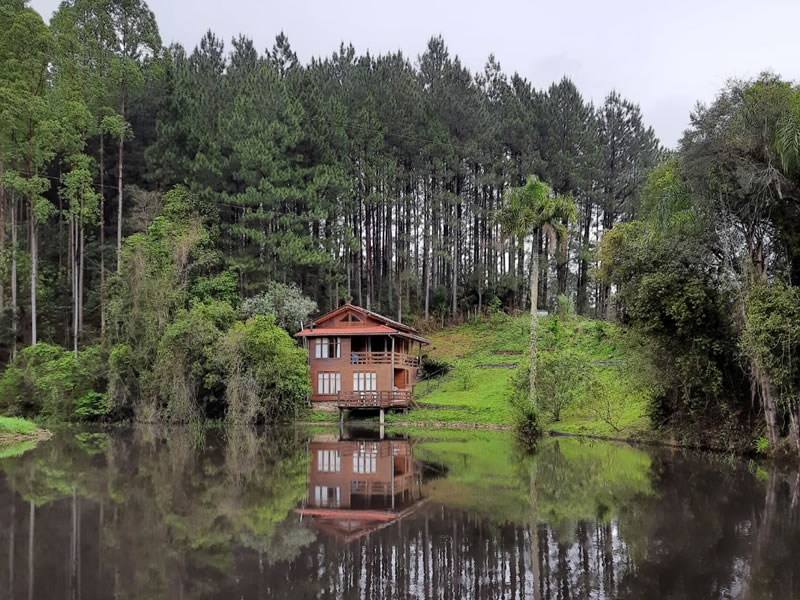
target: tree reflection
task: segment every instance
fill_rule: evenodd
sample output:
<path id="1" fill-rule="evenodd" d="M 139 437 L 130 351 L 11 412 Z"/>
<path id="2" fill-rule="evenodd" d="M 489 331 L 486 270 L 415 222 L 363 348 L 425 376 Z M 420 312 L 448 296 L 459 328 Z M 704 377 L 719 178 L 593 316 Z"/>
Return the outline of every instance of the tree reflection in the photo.
<path id="1" fill-rule="evenodd" d="M 708 456 L 562 438 L 545 440 L 533 456 L 518 450 L 508 435 L 492 432 L 443 432 L 408 438 L 342 440 L 334 433 L 307 435 L 302 430 L 197 432 L 146 427 L 123 433 L 60 433 L 45 445 L 0 461 L 0 559 L 0 594 L 10 598 L 363 598 L 615 598 L 800 598 L 800 578 L 794 577 L 800 545 L 800 480 L 795 472 L 766 471 Z"/>

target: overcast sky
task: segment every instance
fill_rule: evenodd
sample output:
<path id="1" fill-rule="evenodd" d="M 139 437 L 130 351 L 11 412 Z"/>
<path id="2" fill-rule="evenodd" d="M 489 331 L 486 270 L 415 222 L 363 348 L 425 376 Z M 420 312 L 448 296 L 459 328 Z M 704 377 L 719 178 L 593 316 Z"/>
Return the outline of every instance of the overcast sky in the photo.
<path id="1" fill-rule="evenodd" d="M 457 54 L 473 71 L 482 69 L 489 54 L 493 52 L 507 73 L 518 72 L 540 89 L 565 75 L 571 77 L 585 97 L 599 104 L 612 88 L 641 105 L 645 120 L 667 146 L 674 146 L 688 123 L 690 111 L 698 100 L 709 102 L 729 77 L 752 77 L 768 68 L 790 80 L 800 79 L 800 0 L 672 0 L 658 3 L 648 0 L 405 0 L 390 2 L 367 0 L 150 0 L 165 45 L 177 40 L 191 50 L 209 27 L 227 42 L 239 32 L 250 36 L 260 50 L 271 47 L 276 34 L 283 29 L 301 60 L 330 55 L 342 41 L 352 42 L 358 52 L 380 53 L 400 49 L 414 62 L 431 36 L 442 34 L 452 55 Z M 48 20 L 61 0 L 32 0 L 31 5 Z"/>

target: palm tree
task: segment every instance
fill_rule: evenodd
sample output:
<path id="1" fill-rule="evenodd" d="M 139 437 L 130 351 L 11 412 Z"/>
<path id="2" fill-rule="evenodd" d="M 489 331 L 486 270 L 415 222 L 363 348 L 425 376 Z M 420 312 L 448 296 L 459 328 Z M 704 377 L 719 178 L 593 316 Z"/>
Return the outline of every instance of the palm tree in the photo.
<path id="1" fill-rule="evenodd" d="M 575 220 L 577 216 L 577 208 L 573 199 L 567 196 L 555 195 L 549 185 L 532 175 L 522 187 L 511 188 L 506 195 L 503 206 L 498 215 L 498 220 L 505 235 L 515 235 L 532 238 L 531 251 L 531 270 L 530 287 L 531 309 L 530 360 L 530 398 L 532 406 L 536 408 L 535 386 L 536 374 L 537 320 L 538 286 L 538 267 L 542 258 L 539 251 L 539 236 L 543 233 L 551 237 L 553 248 L 561 248 L 566 255 L 567 227 L 570 220 Z"/>
<path id="2" fill-rule="evenodd" d="M 783 169 L 787 173 L 800 166 L 800 89 L 793 92 L 785 112 L 778 121 L 775 141 L 777 150 L 780 157 Z"/>

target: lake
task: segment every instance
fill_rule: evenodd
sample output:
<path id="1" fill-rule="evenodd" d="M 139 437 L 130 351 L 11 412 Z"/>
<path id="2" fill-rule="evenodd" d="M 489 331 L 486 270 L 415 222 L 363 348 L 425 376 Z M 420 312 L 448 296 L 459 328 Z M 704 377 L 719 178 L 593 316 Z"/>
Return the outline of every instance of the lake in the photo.
<path id="1" fill-rule="evenodd" d="M 432 430 L 407 433 L 297 428 L 229 433 L 144 427 L 123 431 L 63 430 L 34 448 L 0 449 L 0 599 L 193 598 L 259 599 L 508 598 L 710 599 L 715 598 L 800 599 L 800 474 L 741 459 L 701 453 L 568 438 L 544 439 L 533 456 L 517 447 L 511 434 L 500 432 Z"/>

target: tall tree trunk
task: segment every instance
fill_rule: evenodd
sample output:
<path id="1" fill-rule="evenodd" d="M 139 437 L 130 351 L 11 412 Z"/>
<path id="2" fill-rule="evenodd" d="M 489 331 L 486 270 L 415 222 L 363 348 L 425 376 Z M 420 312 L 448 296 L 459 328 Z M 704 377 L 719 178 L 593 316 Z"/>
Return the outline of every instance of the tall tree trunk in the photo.
<path id="1" fill-rule="evenodd" d="M 429 257 L 430 235 L 430 216 L 428 208 L 429 204 L 429 198 L 427 184 L 424 191 L 424 206 L 423 217 L 424 221 L 423 244 L 423 255 L 422 272 L 424 283 L 424 313 L 426 322 L 429 319 L 430 313 L 429 309 L 430 305 L 430 262 Z"/>
<path id="2" fill-rule="evenodd" d="M 37 308 L 36 304 L 37 290 L 38 266 L 37 228 L 33 203 L 33 198 L 31 198 L 29 206 L 29 238 L 31 262 L 31 274 L 30 281 L 31 297 L 30 301 L 31 307 L 31 345 L 35 346 L 37 342 Z"/>
<path id="3" fill-rule="evenodd" d="M 99 226 L 100 275 L 100 312 L 101 334 L 101 340 L 103 340 L 105 335 L 105 303 L 104 299 L 105 293 L 105 240 L 104 197 L 105 190 L 104 181 L 104 136 L 101 130 L 100 137 L 99 162 L 99 175 L 100 191 L 99 214 L 100 221 Z"/>
<path id="4" fill-rule="evenodd" d="M 84 310 L 84 285 L 85 263 L 85 230 L 84 225 L 81 221 L 79 231 L 79 235 L 80 245 L 79 249 L 80 253 L 78 291 L 79 289 L 78 300 L 78 326 L 79 332 L 83 332 Z"/>
<path id="5" fill-rule="evenodd" d="M 790 401 L 789 411 L 790 423 L 790 440 L 799 458 L 800 456 L 800 402 L 795 398 Z"/>
<path id="6" fill-rule="evenodd" d="M 123 206 L 123 163 L 124 141 L 124 131 L 119 135 L 118 146 L 118 163 L 117 168 L 118 190 L 117 238 L 117 273 L 121 272 L 121 256 L 122 234 Z M 125 98 L 123 93 L 121 104 L 121 114 L 124 124 L 125 114 Z"/>
<path id="7" fill-rule="evenodd" d="M 372 211 L 370 205 L 365 205 L 366 223 L 365 225 L 366 233 L 366 309 L 371 311 L 373 270 L 373 255 L 372 240 L 371 215 Z"/>
<path id="8" fill-rule="evenodd" d="M 538 251 L 539 245 L 539 228 L 534 232 L 534 238 L 531 253 L 531 273 L 530 277 L 531 313 L 530 338 L 530 373 L 529 377 L 530 389 L 530 399 L 532 408 L 536 409 L 537 405 L 536 398 L 536 365 L 538 333 L 538 284 L 539 264 L 541 257 Z"/>
<path id="9" fill-rule="evenodd" d="M 5 189 L 2 183 L 4 168 L 4 162 L 1 156 L 0 158 L 0 256 L 5 257 L 6 235 L 6 202 Z M 5 281 L 0 277 L 0 315 L 3 315 L 5 307 L 5 299 L 4 295 L 5 291 Z"/>
<path id="10" fill-rule="evenodd" d="M 588 196 L 585 200 L 583 231 L 581 250 L 581 257 L 579 271 L 579 277 L 577 295 L 577 305 L 578 315 L 586 316 L 588 308 L 588 261 L 587 257 L 589 244 L 592 215 L 591 201 Z"/>
<path id="11" fill-rule="evenodd" d="M 543 238 L 544 250 L 543 255 L 540 255 L 536 264 L 542 269 L 541 278 L 541 289 L 542 301 L 545 311 L 548 307 L 548 282 L 549 276 L 550 236 L 548 235 Z"/>
<path id="12" fill-rule="evenodd" d="M 69 255 L 71 280 L 72 290 L 73 310 L 72 314 L 73 318 L 73 347 L 74 355 L 77 359 L 78 353 L 79 306 L 78 291 L 77 245 L 77 218 L 73 212 L 70 219 L 70 234 L 69 238 L 70 250 Z"/>
<path id="13" fill-rule="evenodd" d="M 558 295 L 565 295 L 566 293 L 569 256 L 569 248 L 568 243 L 569 237 L 568 222 L 565 220 L 563 224 L 565 228 L 564 238 L 557 241 L 556 263 L 557 262 L 556 268 Z"/>
<path id="14" fill-rule="evenodd" d="M 772 386 L 767 376 L 758 366 L 755 361 L 751 359 L 751 365 L 752 391 L 760 400 L 763 408 L 768 440 L 770 447 L 773 451 L 777 448 L 780 436 L 780 431 L 778 423 L 778 410 Z"/>
<path id="15" fill-rule="evenodd" d="M 18 329 L 18 317 L 17 256 L 17 201 L 15 193 L 11 193 L 11 243 L 12 247 L 11 258 L 11 286 L 12 308 L 12 358 L 16 356 L 17 339 Z"/>

